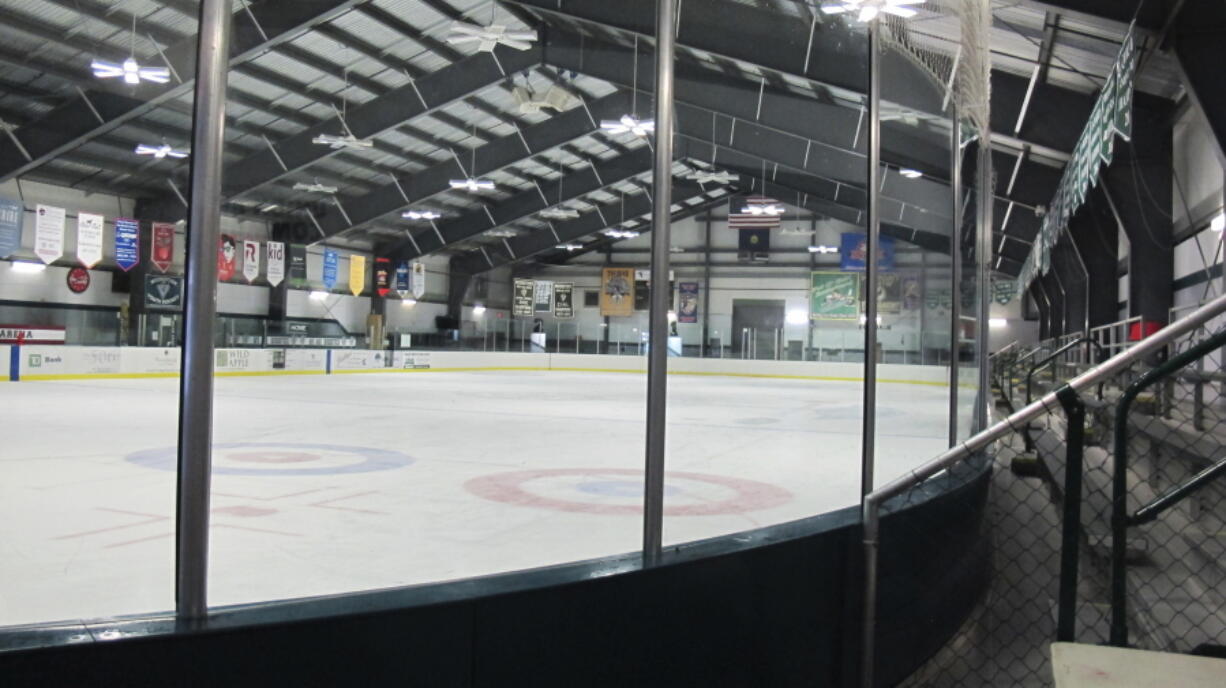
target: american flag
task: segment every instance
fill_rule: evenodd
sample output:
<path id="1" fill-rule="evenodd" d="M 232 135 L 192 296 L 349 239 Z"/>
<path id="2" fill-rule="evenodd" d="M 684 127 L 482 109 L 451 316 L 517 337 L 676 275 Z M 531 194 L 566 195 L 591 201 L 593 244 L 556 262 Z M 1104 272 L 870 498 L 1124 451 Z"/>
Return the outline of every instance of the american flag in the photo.
<path id="1" fill-rule="evenodd" d="M 729 228 L 734 229 L 774 229 L 779 227 L 784 209 L 782 205 L 774 199 L 762 196 L 752 196 L 744 198 L 742 203 L 734 198 L 729 212 Z"/>

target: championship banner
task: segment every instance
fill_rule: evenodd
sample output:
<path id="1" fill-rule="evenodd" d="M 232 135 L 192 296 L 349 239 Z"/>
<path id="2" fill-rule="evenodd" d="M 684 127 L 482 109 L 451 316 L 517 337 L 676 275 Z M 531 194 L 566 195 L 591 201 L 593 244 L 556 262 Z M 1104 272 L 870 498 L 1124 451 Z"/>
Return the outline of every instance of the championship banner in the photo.
<path id="1" fill-rule="evenodd" d="M 351 255 L 349 259 L 349 273 L 348 282 L 351 293 L 355 296 L 359 296 L 362 292 L 365 286 L 365 256 L 359 255 Z"/>
<path id="2" fill-rule="evenodd" d="M 78 217 L 76 251 L 78 261 L 86 268 L 92 268 L 101 261 L 103 254 L 103 235 L 104 219 L 102 215 L 79 212 Z"/>
<path id="3" fill-rule="evenodd" d="M 810 320 L 857 320 L 859 316 L 859 291 L 860 275 L 840 272 L 812 272 L 811 276 L 810 299 Z"/>
<path id="4" fill-rule="evenodd" d="M 21 202 L 5 198 L 0 198 L 0 258 L 6 258 L 16 251 L 21 247 L 22 223 L 24 207 Z"/>
<path id="5" fill-rule="evenodd" d="M 296 286 L 301 286 L 308 280 L 307 267 L 307 253 L 305 245 L 297 244 L 291 244 L 289 248 L 289 276 L 290 282 Z"/>
<path id="6" fill-rule="evenodd" d="M 390 278 L 391 262 L 389 258 L 383 257 L 376 257 L 374 260 L 374 280 L 375 290 L 378 296 L 384 297 L 390 292 Z"/>
<path id="7" fill-rule="evenodd" d="M 267 262 L 266 269 L 266 276 L 267 280 L 271 286 L 276 287 L 284 280 L 285 272 L 285 243 L 270 241 L 266 243 Z"/>
<path id="8" fill-rule="evenodd" d="M 331 291 L 336 285 L 338 277 L 339 256 L 334 250 L 325 248 L 323 256 L 322 279 L 322 283 L 326 290 Z"/>
<path id="9" fill-rule="evenodd" d="M 36 213 L 35 253 L 45 264 L 50 264 L 63 255 L 65 224 L 65 210 L 59 207 L 49 206 L 38 204 Z"/>
<path id="10" fill-rule="evenodd" d="M 139 221 L 126 218 L 116 218 L 115 223 L 115 258 L 117 266 L 125 272 L 139 264 Z"/>
<path id="11" fill-rule="evenodd" d="M 152 226 L 151 241 L 151 263 L 161 272 L 166 272 L 173 262 L 175 227 L 172 223 L 160 223 L 154 222 Z"/>
<path id="12" fill-rule="evenodd" d="M 602 316 L 613 317 L 624 317 L 632 315 L 634 310 L 634 268 L 604 268 L 602 272 L 602 285 L 600 295 L 600 308 Z"/>
<path id="13" fill-rule="evenodd" d="M 553 286 L 553 315 L 559 319 L 570 319 L 574 317 L 573 291 L 574 283 L 555 283 Z"/>
<path id="14" fill-rule="evenodd" d="M 234 276 L 237 252 L 236 241 L 232 236 L 226 234 L 222 234 L 219 240 L 218 265 L 218 280 L 224 282 L 228 281 Z"/>
<path id="15" fill-rule="evenodd" d="M 248 240 L 243 241 L 244 250 L 242 272 L 244 277 L 248 283 L 253 283 L 259 274 L 260 256 L 259 242 Z"/>
<path id="16" fill-rule="evenodd" d="M 408 261 L 402 261 L 397 264 L 395 271 L 395 289 L 402 298 L 410 293 L 410 269 Z"/>
<path id="17" fill-rule="evenodd" d="M 549 281 L 534 281 L 534 313 L 551 313 L 553 304 L 553 282 Z"/>
<path id="18" fill-rule="evenodd" d="M 411 278 L 411 289 L 414 297 L 419 299 L 423 297 L 426 291 L 426 269 L 424 263 L 418 262 L 412 263 Z"/>
<path id="19" fill-rule="evenodd" d="M 531 317 L 533 314 L 534 300 L 534 281 L 529 279 L 515 279 L 513 285 L 512 317 Z"/>
<path id="20" fill-rule="evenodd" d="M 858 233 L 842 233 L 841 238 L 840 254 L 841 258 L 840 270 L 862 272 L 866 270 L 867 250 L 867 235 Z M 884 271 L 894 270 L 895 261 L 895 244 L 893 238 L 883 236 L 879 238 L 878 251 L 878 269 Z"/>
<path id="21" fill-rule="evenodd" d="M 677 313 L 677 321 L 680 323 L 698 323 L 699 293 L 699 284 L 695 282 L 682 282 L 678 284 L 679 296 L 679 301 Z"/>

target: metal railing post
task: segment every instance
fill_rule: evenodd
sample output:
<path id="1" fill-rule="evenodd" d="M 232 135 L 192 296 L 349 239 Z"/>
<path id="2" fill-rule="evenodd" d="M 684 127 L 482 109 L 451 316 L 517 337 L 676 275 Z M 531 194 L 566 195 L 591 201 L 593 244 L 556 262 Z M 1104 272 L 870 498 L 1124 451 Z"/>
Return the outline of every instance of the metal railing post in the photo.
<path id="1" fill-rule="evenodd" d="M 1076 391 L 1066 385 L 1057 390 L 1056 396 L 1066 413 L 1068 427 L 1066 441 L 1066 455 L 1058 602 L 1057 641 L 1073 642 L 1075 637 L 1078 576 L 1081 503 L 1085 420 L 1085 408 Z"/>

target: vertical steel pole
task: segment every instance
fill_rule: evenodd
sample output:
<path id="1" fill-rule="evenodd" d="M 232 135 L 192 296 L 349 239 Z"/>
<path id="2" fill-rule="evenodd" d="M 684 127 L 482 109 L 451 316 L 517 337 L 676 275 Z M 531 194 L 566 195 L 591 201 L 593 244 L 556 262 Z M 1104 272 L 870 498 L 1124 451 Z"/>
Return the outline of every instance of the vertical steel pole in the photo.
<path id="1" fill-rule="evenodd" d="M 1068 424 L 1066 446 L 1065 485 L 1062 518 L 1062 537 L 1058 597 L 1057 640 L 1063 642 L 1075 641 L 1079 554 L 1079 540 L 1081 536 L 1081 517 L 1082 479 L 1085 415 L 1086 408 L 1072 388 L 1066 385 L 1057 391 L 1059 400 L 1066 413 Z"/>
<path id="2" fill-rule="evenodd" d="M 991 296 L 989 268 L 992 254 L 993 206 L 994 201 L 991 150 L 991 133 L 986 127 L 980 134 L 978 164 L 977 214 L 976 277 L 978 293 L 976 337 L 978 384 L 978 397 L 975 409 L 975 423 L 974 432 L 980 432 L 987 428 L 991 391 L 988 365 L 989 325 Z"/>
<path id="3" fill-rule="evenodd" d="M 176 530 L 176 617 L 182 621 L 201 619 L 207 614 L 207 576 L 211 463 L 214 344 L 217 282 L 216 248 L 219 236 L 227 77 L 229 57 L 231 5 L 227 0 L 202 0 L 200 10 L 190 178 L 190 203 L 185 266 L 187 287 L 179 405 L 178 468 Z"/>
<path id="4" fill-rule="evenodd" d="M 703 329 L 702 327 L 703 344 L 700 350 L 704 356 L 710 342 L 709 335 L 710 302 L 711 286 L 711 226 L 712 222 L 710 210 L 706 214 L 704 238 L 704 280 L 702 308 Z"/>
<path id="5" fill-rule="evenodd" d="M 655 147 L 654 151 L 651 274 L 652 281 L 649 310 L 649 347 L 646 434 L 646 479 L 644 511 L 643 566 L 653 566 L 659 563 L 662 545 L 667 383 L 667 349 L 669 297 L 671 176 L 673 147 L 674 58 L 676 30 L 676 0 L 657 0 L 655 119 Z"/>
<path id="6" fill-rule="evenodd" d="M 950 355 L 949 440 L 949 447 L 955 446 L 958 439 L 958 400 L 960 377 L 961 306 L 962 258 L 963 203 L 962 156 L 961 147 L 962 125 L 958 109 L 954 105 L 951 109 L 951 174 L 953 226 L 951 237 L 951 288 Z"/>
<path id="7" fill-rule="evenodd" d="M 868 170 L 867 222 L 865 270 L 865 326 L 864 341 L 865 363 L 863 390 L 862 475 L 861 486 L 862 496 L 873 490 L 875 451 L 876 344 L 878 331 L 876 319 L 878 311 L 877 296 L 879 236 L 880 154 L 880 91 L 879 42 L 880 22 L 872 22 L 868 24 L 869 46 L 869 103 L 867 120 Z"/>

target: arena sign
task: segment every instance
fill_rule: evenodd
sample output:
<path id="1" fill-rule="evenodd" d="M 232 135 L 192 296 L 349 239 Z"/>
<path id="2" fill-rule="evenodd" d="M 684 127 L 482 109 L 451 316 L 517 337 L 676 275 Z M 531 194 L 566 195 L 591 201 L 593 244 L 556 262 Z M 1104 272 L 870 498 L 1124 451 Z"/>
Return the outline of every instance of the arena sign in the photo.
<path id="1" fill-rule="evenodd" d="M 66 340 L 66 332 L 64 327 L 46 326 L 7 325 L 0 325 L 0 344 L 64 344 Z"/>

